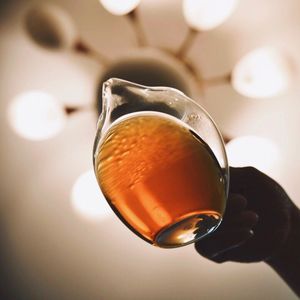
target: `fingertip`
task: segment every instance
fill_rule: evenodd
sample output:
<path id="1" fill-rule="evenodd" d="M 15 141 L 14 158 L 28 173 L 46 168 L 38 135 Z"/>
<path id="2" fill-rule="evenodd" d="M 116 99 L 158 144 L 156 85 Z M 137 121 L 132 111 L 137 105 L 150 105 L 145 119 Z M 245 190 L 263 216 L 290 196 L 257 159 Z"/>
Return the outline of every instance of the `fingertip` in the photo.
<path id="1" fill-rule="evenodd" d="M 243 195 L 235 193 L 230 193 L 228 197 L 225 214 L 232 214 L 241 211 L 246 208 L 247 204 L 247 200 Z"/>
<path id="2" fill-rule="evenodd" d="M 226 226 L 237 227 L 237 226 L 240 228 L 244 227 L 245 228 L 252 228 L 257 224 L 259 220 L 259 216 L 253 211 L 247 210 L 248 211 L 243 211 L 239 214 L 230 220 L 228 221 L 228 225 Z"/>
<path id="3" fill-rule="evenodd" d="M 240 193 L 232 192 L 230 192 L 228 198 L 230 198 L 234 201 L 242 202 L 243 204 L 243 202 L 247 202 L 246 198 Z"/>

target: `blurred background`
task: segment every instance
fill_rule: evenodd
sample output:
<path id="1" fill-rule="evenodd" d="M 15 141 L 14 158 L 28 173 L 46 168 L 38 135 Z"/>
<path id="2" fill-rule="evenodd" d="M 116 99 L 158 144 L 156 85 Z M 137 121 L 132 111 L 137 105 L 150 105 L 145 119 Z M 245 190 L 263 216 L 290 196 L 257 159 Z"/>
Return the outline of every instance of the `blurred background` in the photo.
<path id="1" fill-rule="evenodd" d="M 298 187 L 300 109 L 299 95 L 300 53 L 300 2 L 296 0 L 221 0 L 207 1 L 151 0 L 97 1 L 52 0 L 42 1 L 18 0 L 2 0 L 0 6 L 0 125 L 1 139 L 0 158 L 1 168 L 0 235 L 1 291 L 6 299 L 297 299 L 284 282 L 264 263 L 250 264 L 226 263 L 222 265 L 212 263 L 197 255 L 192 245 L 177 249 L 168 250 L 152 247 L 133 235 L 110 210 L 98 189 L 92 170 L 92 149 L 100 101 L 101 81 L 111 76 L 134 78 L 148 84 L 163 84 L 178 87 L 206 108 L 218 125 L 224 136 L 230 164 L 234 166 L 253 165 L 276 179 L 285 189 L 295 203 L 300 204 L 300 193 Z"/>

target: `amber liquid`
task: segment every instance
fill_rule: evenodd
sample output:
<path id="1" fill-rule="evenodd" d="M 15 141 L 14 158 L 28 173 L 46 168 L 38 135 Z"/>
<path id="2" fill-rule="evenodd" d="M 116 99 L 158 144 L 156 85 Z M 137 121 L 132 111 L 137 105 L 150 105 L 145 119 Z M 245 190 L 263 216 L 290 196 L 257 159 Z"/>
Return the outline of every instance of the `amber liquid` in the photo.
<path id="1" fill-rule="evenodd" d="M 133 231 L 148 242 L 161 247 L 174 247 L 187 244 L 205 235 L 218 226 L 225 208 L 226 195 L 225 188 L 225 181 L 220 167 L 210 148 L 193 132 L 174 118 L 161 113 L 135 113 L 114 123 L 102 140 L 99 146 L 95 164 L 97 178 L 102 191 L 111 206 L 123 222 Z"/>

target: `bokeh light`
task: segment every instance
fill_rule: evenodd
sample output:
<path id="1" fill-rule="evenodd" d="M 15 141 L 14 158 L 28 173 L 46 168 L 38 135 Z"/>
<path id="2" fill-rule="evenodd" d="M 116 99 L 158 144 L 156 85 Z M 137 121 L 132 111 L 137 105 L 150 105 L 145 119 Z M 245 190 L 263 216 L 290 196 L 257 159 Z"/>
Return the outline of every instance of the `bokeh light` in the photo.
<path id="1" fill-rule="evenodd" d="M 112 215 L 112 211 L 103 195 L 100 190 L 93 170 L 89 170 L 78 177 L 73 186 L 71 193 L 71 197 L 72 205 L 74 209 L 79 215 L 88 220 L 96 221 L 101 220 Z"/>
<path id="2" fill-rule="evenodd" d="M 232 84 L 236 91 L 245 96 L 253 98 L 263 98 L 275 96 L 288 88 L 291 78 L 291 69 L 285 56 L 277 49 L 266 47 L 258 48 L 247 54 L 237 63 L 232 73 Z"/>
<path id="3" fill-rule="evenodd" d="M 139 4 L 141 0 L 100 0 L 100 1 L 104 8 L 112 14 L 117 15 L 124 15 L 129 13 L 135 9 Z"/>
<path id="4" fill-rule="evenodd" d="M 53 96 L 41 91 L 28 91 L 30 92 L 25 92 L 19 95 L 13 100 L 8 108 L 8 119 L 10 124 L 14 131 L 24 138 L 32 140 L 44 140 L 53 137 L 61 131 L 66 121 L 66 115 L 63 106 Z"/>
<path id="5" fill-rule="evenodd" d="M 269 175 L 272 175 L 277 172 L 276 167 L 279 160 L 279 150 L 277 146 L 270 140 L 262 137 L 254 136 L 243 136 L 233 139 L 227 143 L 226 148 L 229 164 L 230 166 L 237 167 L 252 166 Z"/>
<path id="6" fill-rule="evenodd" d="M 238 2 L 237 0 L 183 0 L 183 13 L 186 21 L 191 28 L 201 31 L 210 30 L 220 25 L 232 14 L 236 7 Z"/>
<path id="7" fill-rule="evenodd" d="M 75 43 L 77 38 L 77 33 L 75 27 L 71 18 L 63 9 L 56 5 L 51 3 L 42 3 L 28 10 L 25 21 L 25 26 L 26 30 L 29 35 L 35 42 L 41 46 L 54 49 L 72 47 Z"/>

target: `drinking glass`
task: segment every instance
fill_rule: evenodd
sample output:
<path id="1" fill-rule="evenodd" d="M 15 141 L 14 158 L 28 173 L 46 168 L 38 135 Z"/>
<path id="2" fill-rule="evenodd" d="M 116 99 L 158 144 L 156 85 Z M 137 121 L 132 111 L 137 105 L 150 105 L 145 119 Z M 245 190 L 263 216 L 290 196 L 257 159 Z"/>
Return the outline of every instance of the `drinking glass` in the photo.
<path id="1" fill-rule="evenodd" d="M 229 180 L 229 173 L 227 159 L 223 139 L 214 121 L 201 106 L 178 90 L 167 87 L 147 87 L 116 78 L 112 78 L 103 83 L 103 108 L 98 121 L 97 130 L 94 146 L 94 168 L 98 183 L 104 196 L 113 210 L 123 223 L 138 236 L 144 240 L 156 246 L 164 248 L 170 248 L 182 246 L 192 243 L 204 237 L 215 230 L 221 223 L 227 200 Z"/>

